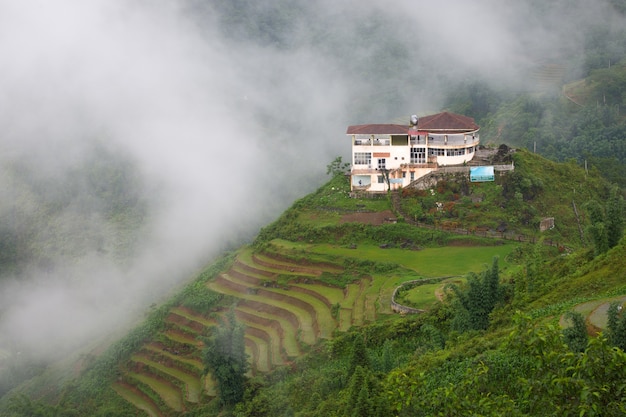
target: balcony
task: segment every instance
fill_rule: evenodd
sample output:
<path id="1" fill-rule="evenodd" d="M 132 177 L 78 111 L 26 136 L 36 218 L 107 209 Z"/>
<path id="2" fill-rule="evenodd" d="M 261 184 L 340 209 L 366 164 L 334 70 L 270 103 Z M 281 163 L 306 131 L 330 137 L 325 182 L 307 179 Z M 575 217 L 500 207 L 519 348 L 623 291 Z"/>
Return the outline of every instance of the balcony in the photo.
<path id="1" fill-rule="evenodd" d="M 355 139 L 354 142 L 354 146 L 390 146 L 392 142 L 388 139 L 372 139 L 374 140 L 366 139 Z"/>
<path id="2" fill-rule="evenodd" d="M 428 141 L 428 146 L 439 146 L 437 145 L 446 146 L 474 145 L 479 144 L 479 135 L 472 135 L 453 134 L 449 135 L 437 135 L 429 136 Z M 422 144 L 423 142 L 419 143 Z"/>

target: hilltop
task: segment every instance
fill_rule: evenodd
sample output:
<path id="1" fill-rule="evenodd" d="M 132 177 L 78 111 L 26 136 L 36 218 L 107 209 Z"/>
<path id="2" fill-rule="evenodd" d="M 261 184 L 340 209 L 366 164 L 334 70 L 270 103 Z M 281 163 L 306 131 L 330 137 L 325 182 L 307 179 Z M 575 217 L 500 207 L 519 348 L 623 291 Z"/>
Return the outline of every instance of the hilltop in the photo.
<path id="1" fill-rule="evenodd" d="M 595 323 L 591 335 L 603 330 L 607 322 L 593 313 L 626 294 L 624 283 L 623 243 L 597 257 L 588 234 L 589 216 L 586 208 L 589 201 L 608 201 L 611 188 L 595 170 L 587 171 L 573 162 L 556 163 L 529 152 L 504 147 L 499 150 L 515 163 L 515 171 L 498 177 L 494 182 L 472 183 L 462 176 L 441 177 L 433 188 L 425 191 L 406 189 L 394 195 L 369 198 L 350 198 L 348 180 L 340 172 L 313 193 L 297 201 L 274 222 L 261 230 L 254 242 L 218 259 L 169 301 L 152 312 L 146 321 L 104 352 L 92 352 L 74 365 L 72 378 L 66 375 L 64 389 L 54 389 L 45 379 L 32 381 L 17 391 L 56 405 L 54 410 L 82 415 L 132 414 L 141 409 L 149 415 L 217 415 L 220 409 L 218 381 L 205 371 L 203 347 L 230 310 L 241 327 L 250 369 L 238 415 L 281 415 L 308 410 L 306 415 L 327 415 L 330 410 L 341 410 L 360 393 L 354 391 L 355 373 L 353 351 L 364 341 L 361 370 L 366 375 L 374 415 L 388 415 L 393 408 L 401 415 L 413 415 L 421 389 L 446 390 L 446 383 L 460 384 L 460 390 L 475 389 L 465 378 L 465 372 L 482 363 L 483 388 L 506 400 L 497 410 L 509 410 L 503 406 L 522 400 L 497 388 L 503 370 L 516 366 L 506 336 L 524 321 L 558 324 L 565 312 L 592 301 L 595 308 L 579 307 Z M 458 302 L 464 288 L 475 285 L 495 258 L 499 260 L 495 272 L 501 288 L 487 327 L 471 331 L 463 326 Z M 19 395 L 2 405 L 17 416 L 46 406 Z M 397 303 L 424 313 L 404 315 L 395 313 L 391 307 L 394 290 Z M 407 389 L 412 399 L 402 406 L 397 396 L 382 394 Z M 554 217 L 554 228 L 540 232 L 539 225 L 544 217 Z M 406 375 L 423 382 L 410 388 Z M 555 353 L 565 354 L 555 341 Z M 309 387 L 307 396 L 296 387 Z M 525 363 L 529 377 L 534 368 Z M 426 409 L 438 401 L 436 394 Z"/>

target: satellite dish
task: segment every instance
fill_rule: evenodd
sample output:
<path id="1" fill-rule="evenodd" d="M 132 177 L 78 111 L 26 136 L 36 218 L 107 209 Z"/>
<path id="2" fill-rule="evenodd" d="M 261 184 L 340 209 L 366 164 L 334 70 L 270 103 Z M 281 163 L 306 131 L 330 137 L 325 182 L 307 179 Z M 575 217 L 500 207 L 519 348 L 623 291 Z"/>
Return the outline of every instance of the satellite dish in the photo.
<path id="1" fill-rule="evenodd" d="M 410 122 L 412 126 L 417 126 L 418 122 L 418 118 L 417 115 L 412 115 L 410 118 Z"/>

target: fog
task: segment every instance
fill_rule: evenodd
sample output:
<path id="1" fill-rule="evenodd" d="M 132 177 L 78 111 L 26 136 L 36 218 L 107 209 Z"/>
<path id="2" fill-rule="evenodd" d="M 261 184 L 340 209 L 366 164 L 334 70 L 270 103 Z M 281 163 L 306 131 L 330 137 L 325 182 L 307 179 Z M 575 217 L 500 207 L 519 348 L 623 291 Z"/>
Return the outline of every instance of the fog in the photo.
<path id="1" fill-rule="evenodd" d="M 225 249 L 251 239 L 262 226 L 275 219 L 292 201 L 314 190 L 326 180 L 326 165 L 338 155 L 349 161 L 349 143 L 344 135 L 347 124 L 384 121 L 439 111 L 445 100 L 446 88 L 464 80 L 483 79 L 500 87 L 527 88 L 533 82 L 529 75 L 537 65 L 570 56 L 582 47 L 584 29 L 600 23 L 610 28 L 624 25 L 611 12 L 609 4 L 594 0 L 548 2 L 536 1 L 456 0 L 432 2 L 403 0 L 344 2 L 325 0 L 303 4 L 287 1 L 252 3 L 233 19 L 223 14 L 247 2 L 216 6 L 200 1 L 57 0 L 0 0 L 0 162 L 4 168 L 18 162 L 43 182 L 62 183 L 99 146 L 132 162 L 148 209 L 131 259 L 121 262 L 99 246 L 115 246 L 116 235 L 100 216 L 77 216 L 69 204 L 66 214 L 39 228 L 41 235 L 64 236 L 63 247 L 75 247 L 71 254 L 47 246 L 55 267 L 30 266 L 19 274 L 0 281 L 0 351 L 24 351 L 45 357 L 74 349 L 123 327 L 165 296 Z M 16 203 L 21 215 L 39 213 L 15 180 L 2 179 L 1 222 L 15 221 Z M 276 32 L 245 26 L 258 18 Z M 273 28 L 263 19 L 278 14 L 281 28 Z"/>

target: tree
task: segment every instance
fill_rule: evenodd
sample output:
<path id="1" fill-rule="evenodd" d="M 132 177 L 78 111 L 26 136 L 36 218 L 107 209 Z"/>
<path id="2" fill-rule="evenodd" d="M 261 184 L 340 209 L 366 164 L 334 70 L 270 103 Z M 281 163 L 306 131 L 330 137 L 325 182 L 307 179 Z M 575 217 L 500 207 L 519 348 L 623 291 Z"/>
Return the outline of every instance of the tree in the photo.
<path id="1" fill-rule="evenodd" d="M 393 368 L 395 363 L 394 359 L 394 355 L 392 345 L 393 341 L 386 339 L 383 344 L 382 348 L 381 359 L 380 364 L 381 362 L 381 371 L 385 373 L 390 372 Z"/>
<path id="2" fill-rule="evenodd" d="M 587 230 L 594 244 L 596 254 L 602 254 L 618 244 L 622 237 L 624 229 L 624 201 L 621 195 L 618 187 L 612 187 L 609 198 L 604 206 L 595 200 L 589 201 L 586 205 L 591 224 Z"/>
<path id="3" fill-rule="evenodd" d="M 468 287 L 465 291 L 455 285 L 450 286 L 457 297 L 458 301 L 457 313 L 455 319 L 455 325 L 461 330 L 486 330 L 489 324 L 489 315 L 499 301 L 502 297 L 502 293 L 499 282 L 499 275 L 498 258 L 495 257 L 491 267 L 482 272 L 480 276 L 474 273 L 470 273 L 467 278 Z"/>
<path id="4" fill-rule="evenodd" d="M 327 167 L 327 175 L 332 175 L 333 178 L 337 176 L 344 175 L 350 167 L 350 163 L 342 163 L 342 157 L 338 155 Z"/>
<path id="5" fill-rule="evenodd" d="M 368 385 L 369 373 L 366 369 L 359 365 L 354 370 L 351 376 L 347 391 L 347 395 L 344 413 L 344 417 L 352 417 L 353 413 L 362 399 L 361 397 L 364 389 L 367 393 L 369 389 Z"/>
<path id="6" fill-rule="evenodd" d="M 205 372 L 211 372 L 217 383 L 220 399 L 226 406 L 232 406 L 243 399 L 246 380 L 245 374 L 248 369 L 248 364 L 244 340 L 244 327 L 236 321 L 234 309 L 230 309 L 220 327 L 216 325 L 210 338 L 204 341 L 205 345 L 203 356 L 205 367 Z"/>
<path id="7" fill-rule="evenodd" d="M 594 245 L 596 255 L 606 252 L 609 249 L 608 242 L 607 230 L 605 222 L 605 218 L 602 205 L 595 200 L 587 202 L 586 206 L 591 224 L 588 228 L 588 235 L 590 235 Z"/>
<path id="8" fill-rule="evenodd" d="M 359 366 L 365 369 L 370 369 L 370 361 L 365 345 L 364 341 L 362 336 L 357 335 L 354 339 L 352 349 L 348 371 L 348 377 L 351 377 L 355 371 Z"/>
<path id="9" fill-rule="evenodd" d="M 370 396 L 370 392 L 366 383 L 361 388 L 354 408 L 351 415 L 353 417 L 367 417 L 374 416 L 374 412 L 373 407 L 372 400 Z"/>
<path id="10" fill-rule="evenodd" d="M 563 334 L 566 343 L 573 352 L 583 352 L 586 348 L 588 344 L 588 337 L 584 317 L 578 312 L 573 312 L 571 311 L 566 314 L 566 318 L 571 321 L 571 326 L 564 329 Z"/>
<path id="11" fill-rule="evenodd" d="M 626 350 L 626 317 L 621 312 L 622 308 L 620 303 L 616 302 L 611 303 L 607 312 L 607 334 L 609 343 L 614 346 L 618 347 L 623 350 Z"/>
<path id="12" fill-rule="evenodd" d="M 445 346 L 445 340 L 444 336 L 441 331 L 431 324 L 428 323 L 421 326 L 420 331 L 424 338 L 423 346 L 428 349 L 443 349 Z"/>
<path id="13" fill-rule="evenodd" d="M 384 181 L 387 185 L 387 191 L 390 191 L 390 183 L 389 170 L 385 168 L 381 168 L 379 169 L 382 175 Z"/>
<path id="14" fill-rule="evenodd" d="M 624 229 L 624 201 L 621 195 L 618 187 L 613 187 L 608 201 L 606 205 L 607 242 L 610 249 L 618 244 L 622 237 Z"/>
<path id="15" fill-rule="evenodd" d="M 53 406 L 40 401 L 33 401 L 23 394 L 19 394 L 12 397 L 8 400 L 8 405 L 3 416 L 10 417 L 54 417 L 77 416 L 79 413 L 72 409 L 66 408 L 61 405 Z"/>
<path id="16" fill-rule="evenodd" d="M 345 401 L 342 405 L 342 410 L 336 414 L 318 414 L 323 416 L 332 415 L 337 415 L 343 417 L 368 417 L 383 416 L 390 415 L 384 411 L 389 407 L 381 397 L 380 392 L 380 386 L 378 381 L 370 369 L 366 369 L 359 365 L 356 368 L 349 381 L 349 385 L 343 394 Z"/>

